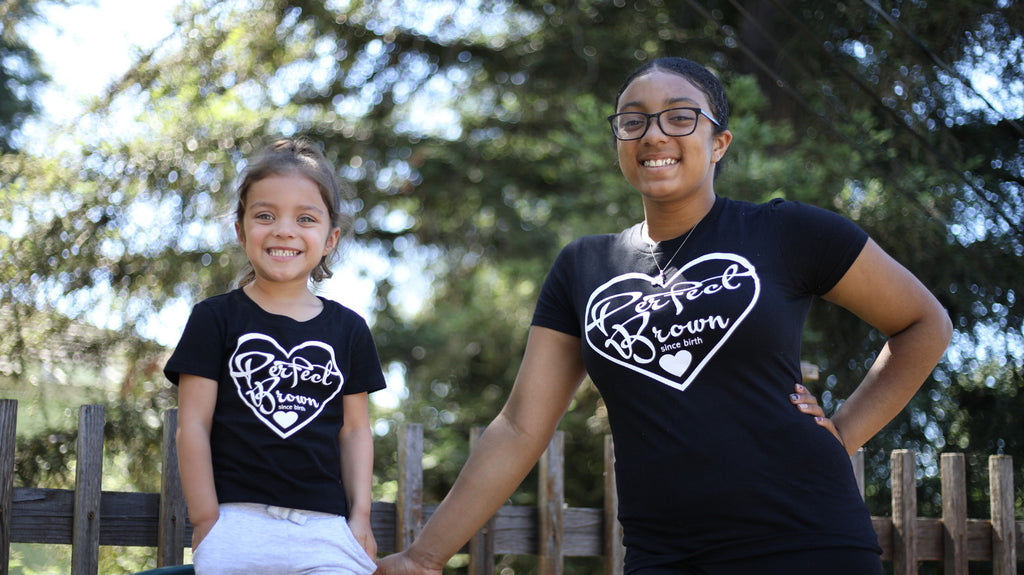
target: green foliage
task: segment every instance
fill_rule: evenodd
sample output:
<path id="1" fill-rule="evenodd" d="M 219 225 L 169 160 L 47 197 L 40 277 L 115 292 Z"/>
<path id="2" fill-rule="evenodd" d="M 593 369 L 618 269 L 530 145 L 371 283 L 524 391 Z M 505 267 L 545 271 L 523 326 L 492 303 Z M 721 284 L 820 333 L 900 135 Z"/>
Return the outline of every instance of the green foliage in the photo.
<path id="1" fill-rule="evenodd" d="M 65 152 L 42 158 L 8 155 L 0 158 L 0 308 L 11 323 L 0 343 L 6 373 L 21 383 L 30 379 L 39 343 L 77 324 L 102 321 L 109 329 L 75 357 L 105 358 L 125 344 L 122 367 L 159 357 L 151 338 L 171 312 L 182 316 L 191 302 L 226 289 L 241 266 L 228 219 L 235 180 L 248 154 L 270 136 L 304 134 L 320 141 L 350 187 L 356 246 L 398 265 L 420 266 L 429 290 L 412 294 L 401 275 L 354 269 L 376 280 L 373 326 L 382 357 L 403 379 L 407 394 L 397 409 L 374 408 L 381 432 L 411 421 L 427 427 L 426 500 L 440 499 L 467 455 L 469 428 L 486 424 L 500 408 L 515 376 L 539 285 L 559 249 L 577 235 L 618 231 L 643 217 L 640 203 L 619 173 L 606 120 L 620 82 L 635 65 L 660 55 L 683 55 L 710 65 L 722 78 L 731 94 L 733 143 L 715 190 L 751 202 L 782 196 L 832 209 L 854 219 L 937 294 L 956 324 L 955 346 L 906 411 L 867 446 L 868 502 L 875 514 L 886 514 L 888 450 L 909 447 L 921 452 L 923 512 L 937 509 L 938 454 L 949 449 L 968 452 L 973 516 L 984 516 L 984 456 L 995 451 L 1019 455 L 1024 437 L 1008 418 L 1018 407 L 1024 344 L 1017 292 L 1024 273 L 1024 163 L 1020 40 L 1024 24 L 1017 4 L 903 2 L 877 10 L 872 3 L 595 1 L 462 3 L 394 0 L 339 3 L 260 0 L 186 3 L 177 11 L 178 32 L 137 63 L 60 141 Z M 841 309 L 822 304 L 811 309 L 803 357 L 821 367 L 822 381 L 812 387 L 831 411 L 857 385 L 884 338 Z M 565 419 L 571 505 L 599 505 L 599 446 L 608 426 L 599 396 L 585 384 Z M 157 373 L 149 371 L 131 393 L 118 395 L 108 410 L 109 439 L 141 461 L 153 461 L 151 415 L 173 403 Z M 53 446 L 72 440 L 43 429 L 24 443 L 49 465 L 47 476 L 62 478 Z M 379 494 L 389 493 L 394 480 L 394 436 L 387 432 L 377 443 Z M 981 72 L 1003 82 L 996 108 L 971 89 Z M 146 486 L 146 464 L 124 463 L 127 476 Z M 534 478 L 528 479 L 514 501 L 532 502 Z"/>
<path id="2" fill-rule="evenodd" d="M 66 4 L 61 0 L 19 0 L 0 3 L 0 153 L 10 153 L 20 147 L 22 137 L 19 131 L 26 120 L 39 112 L 40 106 L 36 99 L 40 88 L 49 82 L 50 78 L 42 68 L 38 53 L 31 45 L 25 35 L 25 27 L 40 19 L 40 9 L 48 4 Z"/>

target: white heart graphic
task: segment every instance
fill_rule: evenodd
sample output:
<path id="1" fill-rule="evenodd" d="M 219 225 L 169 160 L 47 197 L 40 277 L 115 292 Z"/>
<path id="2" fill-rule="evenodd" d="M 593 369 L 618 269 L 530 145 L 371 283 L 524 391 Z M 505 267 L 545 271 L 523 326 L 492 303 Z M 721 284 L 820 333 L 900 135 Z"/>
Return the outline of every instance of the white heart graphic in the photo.
<path id="1" fill-rule="evenodd" d="M 662 284 L 654 277 L 643 273 L 631 272 L 610 279 L 592 292 L 586 305 L 584 332 L 586 343 L 591 349 L 608 360 L 681 391 L 685 390 L 731 336 L 757 303 L 760 292 L 760 279 L 753 265 L 745 258 L 737 254 L 717 252 L 706 254 L 689 262 Z"/>
<path id="2" fill-rule="evenodd" d="M 681 376 L 685 372 L 692 362 L 692 354 L 686 350 L 682 350 L 673 355 L 664 355 L 659 360 L 659 366 L 666 371 L 677 377 Z"/>
<path id="3" fill-rule="evenodd" d="M 230 359 L 230 373 L 240 398 L 265 425 L 282 438 L 286 438 L 296 433 L 318 417 L 329 403 L 340 393 L 344 384 L 344 377 L 335 359 L 333 347 L 321 341 L 309 340 L 287 350 L 271 337 L 260 333 L 248 333 L 240 336 Z"/>
<path id="4" fill-rule="evenodd" d="M 298 419 L 298 414 L 292 410 L 288 412 L 274 412 L 273 417 L 274 421 L 283 428 L 287 429 L 293 425 Z"/>

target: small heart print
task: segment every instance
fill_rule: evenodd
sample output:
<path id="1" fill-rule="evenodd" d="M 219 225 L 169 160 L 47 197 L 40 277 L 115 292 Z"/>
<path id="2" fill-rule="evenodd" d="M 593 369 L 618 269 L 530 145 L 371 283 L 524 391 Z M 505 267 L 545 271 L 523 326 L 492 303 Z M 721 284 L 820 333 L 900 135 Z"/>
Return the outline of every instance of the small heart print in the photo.
<path id="1" fill-rule="evenodd" d="M 673 355 L 664 355 L 659 360 L 659 364 L 661 368 L 675 376 L 678 377 L 685 373 L 692 360 L 692 354 L 686 350 L 682 350 Z"/>
<path id="2" fill-rule="evenodd" d="M 298 414 L 292 410 L 288 412 L 274 412 L 273 417 L 274 421 L 283 428 L 286 429 L 292 426 L 298 419 Z"/>

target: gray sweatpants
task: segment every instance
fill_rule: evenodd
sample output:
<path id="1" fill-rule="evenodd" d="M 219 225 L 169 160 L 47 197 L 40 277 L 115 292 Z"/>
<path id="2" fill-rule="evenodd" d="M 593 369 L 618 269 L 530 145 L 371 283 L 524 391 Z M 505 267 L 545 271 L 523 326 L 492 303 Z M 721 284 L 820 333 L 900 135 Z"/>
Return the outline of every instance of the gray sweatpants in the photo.
<path id="1" fill-rule="evenodd" d="M 197 575 L 219 575 L 228 574 L 251 575 L 310 575 L 314 574 L 347 575 L 372 575 L 377 566 L 359 544 L 349 528 L 345 517 L 331 514 L 248 503 L 227 503 L 220 505 L 218 519 L 209 533 L 193 552 L 193 562 Z"/>

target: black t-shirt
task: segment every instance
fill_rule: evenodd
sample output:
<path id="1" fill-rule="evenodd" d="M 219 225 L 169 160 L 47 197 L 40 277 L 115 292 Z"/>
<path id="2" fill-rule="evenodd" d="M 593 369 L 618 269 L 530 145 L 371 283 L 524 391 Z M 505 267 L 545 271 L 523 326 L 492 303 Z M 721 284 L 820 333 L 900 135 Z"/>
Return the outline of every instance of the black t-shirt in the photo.
<path id="1" fill-rule="evenodd" d="M 176 385 L 180 374 L 190 374 L 218 381 L 218 393 L 211 433 L 211 445 L 215 484 L 219 502 L 257 503 L 347 515 L 347 501 L 342 481 L 338 435 L 344 423 L 342 395 L 376 391 L 386 386 L 376 348 L 367 325 L 359 315 L 337 303 L 322 298 L 324 308 L 316 318 L 303 322 L 266 312 L 239 289 L 203 301 L 194 307 L 179 343 L 165 368 L 165 376 Z"/>
<path id="2" fill-rule="evenodd" d="M 639 224 L 621 233 L 580 238 L 563 249 L 543 286 L 532 324 L 580 337 L 587 371 L 604 398 L 614 439 L 621 520 L 627 552 L 627 569 L 683 561 L 698 564 L 753 557 L 780 551 L 834 547 L 858 547 L 879 551 L 867 509 L 858 492 L 849 459 L 837 439 L 790 403 L 788 396 L 801 379 L 800 352 L 803 325 L 813 296 L 826 293 L 839 281 L 865 245 L 868 236 L 852 222 L 822 209 L 780 200 L 760 205 L 720 198 L 684 245 L 684 237 L 663 242 L 653 249 L 669 280 L 661 288 L 653 281 L 659 273 Z"/>

